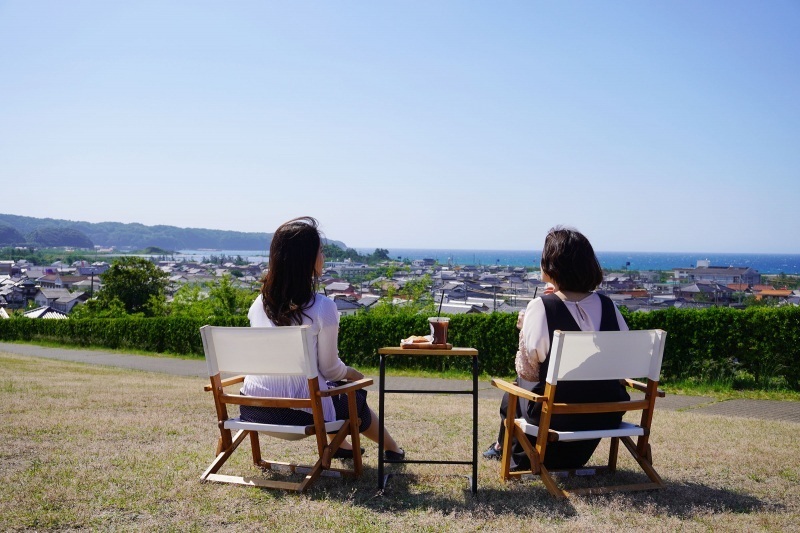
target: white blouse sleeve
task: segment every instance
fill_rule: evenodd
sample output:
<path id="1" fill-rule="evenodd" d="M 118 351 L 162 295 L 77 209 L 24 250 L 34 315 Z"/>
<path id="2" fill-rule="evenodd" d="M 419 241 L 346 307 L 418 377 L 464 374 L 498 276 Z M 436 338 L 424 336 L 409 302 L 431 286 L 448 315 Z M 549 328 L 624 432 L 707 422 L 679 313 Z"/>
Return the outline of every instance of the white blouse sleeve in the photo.
<path id="1" fill-rule="evenodd" d="M 263 306 L 262 295 L 259 294 L 249 309 L 248 313 L 248 317 L 251 327 L 270 327 L 273 325 L 267 316 Z"/>
<path id="2" fill-rule="evenodd" d="M 523 379 L 532 382 L 540 381 L 539 380 L 540 363 L 529 358 L 524 343 L 523 333 L 520 330 L 519 335 L 519 344 L 515 359 L 515 368 L 519 376 Z"/>
<path id="3" fill-rule="evenodd" d="M 320 322 L 317 347 L 318 369 L 320 373 L 325 380 L 333 382 L 343 380 L 347 372 L 347 367 L 341 360 L 338 355 L 338 341 L 339 319 L 335 304 L 331 300 L 325 299 L 320 306 L 320 313 L 316 316 Z"/>
<path id="4" fill-rule="evenodd" d="M 522 331 L 522 339 L 527 356 L 530 360 L 531 364 L 544 362 L 547 356 L 549 349 L 549 336 L 547 320 L 545 309 L 541 298 L 536 298 L 529 303 L 526 309 L 524 319 Z"/>

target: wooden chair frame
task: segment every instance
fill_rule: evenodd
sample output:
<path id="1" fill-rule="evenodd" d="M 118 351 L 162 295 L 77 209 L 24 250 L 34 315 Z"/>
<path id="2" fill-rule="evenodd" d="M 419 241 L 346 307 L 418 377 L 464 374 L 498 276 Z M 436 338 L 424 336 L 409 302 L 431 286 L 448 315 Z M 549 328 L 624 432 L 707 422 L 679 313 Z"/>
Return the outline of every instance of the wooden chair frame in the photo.
<path id="1" fill-rule="evenodd" d="M 359 477 L 362 472 L 359 425 L 355 392 L 373 384 L 373 379 L 363 379 L 323 391 L 319 389 L 315 359 L 309 356 L 305 338 L 307 326 L 297 326 L 278 328 L 241 328 L 204 326 L 201 330 L 210 374 L 210 385 L 205 385 L 204 390 L 212 392 L 220 435 L 217 445 L 215 458 L 201 476 L 201 480 L 304 492 L 322 475 L 347 476 Z M 224 388 L 244 382 L 245 375 L 223 378 L 217 358 L 221 346 L 214 346 L 214 329 L 221 330 L 243 330 L 252 336 L 252 330 L 296 329 L 309 366 L 307 371 L 309 398 L 276 398 L 248 396 L 226 393 Z M 267 461 L 262 459 L 258 432 L 283 439 L 294 440 L 315 436 L 319 459 L 312 465 L 303 465 L 289 462 Z M 227 405 L 242 405 L 262 407 L 311 408 L 314 424 L 306 426 L 288 426 L 248 422 L 229 417 Z M 217 473 L 247 435 L 250 439 L 253 463 L 264 470 L 273 469 L 305 474 L 304 480 L 297 482 L 290 482 L 251 477 L 223 475 Z M 347 395 L 350 416 L 348 420 L 325 423 L 323 413 L 322 398 L 340 394 Z M 350 436 L 353 449 L 353 469 L 331 467 L 331 460 L 346 436 Z M 266 333 L 259 344 L 251 343 L 252 357 L 256 357 L 266 349 L 268 338 Z M 328 443 L 327 434 L 335 430 L 335 437 Z"/>
<path id="2" fill-rule="evenodd" d="M 558 359 L 565 340 L 574 335 L 623 334 L 627 332 L 555 332 L 550 364 L 544 394 L 540 395 L 521 388 L 515 384 L 499 379 L 492 379 L 492 385 L 508 393 L 509 397 L 501 462 L 501 479 L 506 481 L 528 475 L 539 475 L 548 491 L 558 499 L 584 494 L 598 494 L 619 491 L 653 490 L 663 488 L 664 483 L 653 467 L 652 453 L 649 439 L 656 397 L 664 397 L 665 393 L 657 388 L 666 334 L 663 330 L 646 330 L 653 338 L 651 369 L 646 383 L 627 377 L 618 377 L 624 385 L 644 393 L 644 399 L 619 402 L 582 403 L 554 403 L 557 386 Z M 548 443 L 560 440 L 581 440 L 596 438 L 611 438 L 608 461 L 607 465 L 568 470 L 548 470 L 543 463 Z M 587 471 L 615 473 L 620 440 L 651 481 L 645 483 L 565 490 L 559 487 L 552 474 L 557 472 L 568 475 L 581 474 Z M 635 425 L 624 422 L 617 429 L 577 432 L 560 432 L 550 428 L 551 417 L 556 414 L 578 414 L 616 412 L 641 411 L 640 423 Z M 539 427 L 527 423 L 524 418 L 517 418 L 516 409 L 518 397 L 542 404 Z M 520 444 L 531 462 L 531 470 L 510 472 L 511 448 L 514 437 Z M 536 437 L 536 444 L 532 445 L 528 439 L 526 430 Z M 632 436 L 638 437 L 635 444 Z M 608 379 L 604 376 L 596 379 Z"/>

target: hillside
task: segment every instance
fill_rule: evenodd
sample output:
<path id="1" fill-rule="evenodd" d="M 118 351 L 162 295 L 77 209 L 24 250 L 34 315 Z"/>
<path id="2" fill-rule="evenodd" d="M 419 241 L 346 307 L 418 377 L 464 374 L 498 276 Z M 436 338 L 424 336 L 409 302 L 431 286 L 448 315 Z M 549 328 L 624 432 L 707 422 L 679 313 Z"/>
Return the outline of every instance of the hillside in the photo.
<path id="1" fill-rule="evenodd" d="M 0 221 L 0 246 L 9 246 L 21 244 L 26 242 L 25 237 L 14 227 Z"/>
<path id="2" fill-rule="evenodd" d="M 16 240 L 18 235 L 32 236 L 41 235 L 43 231 L 50 234 L 57 228 L 69 229 L 67 233 L 75 235 L 79 232 L 89 238 L 84 243 L 108 247 L 113 246 L 119 249 L 142 249 L 150 245 L 169 250 L 184 250 L 201 248 L 227 250 L 267 250 L 272 234 L 266 233 L 241 232 L 195 228 L 182 228 L 164 225 L 148 226 L 137 223 L 104 222 L 95 223 L 47 218 L 39 218 L 5 214 L 0 213 L 0 225 L 10 241 Z"/>

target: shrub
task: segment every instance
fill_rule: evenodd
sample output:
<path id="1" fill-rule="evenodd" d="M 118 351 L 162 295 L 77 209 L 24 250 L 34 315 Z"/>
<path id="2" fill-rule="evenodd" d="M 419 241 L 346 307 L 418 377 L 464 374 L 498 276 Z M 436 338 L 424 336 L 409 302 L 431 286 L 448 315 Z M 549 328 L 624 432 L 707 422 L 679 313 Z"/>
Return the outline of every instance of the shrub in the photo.
<path id="1" fill-rule="evenodd" d="M 26 341 L 43 340 L 67 345 L 99 347 L 113 349 L 130 349 L 173 354 L 202 356 L 203 350 L 198 328 L 206 324 L 230 326 L 245 326 L 250 325 L 245 317 L 215 318 L 208 320 L 193 318 L 114 318 L 54 320 L 37 320 L 29 319 L 0 321 L 0 340 L 9 341 L 19 340 Z"/>
<path id="2" fill-rule="evenodd" d="M 741 310 L 731 308 L 689 309 L 675 309 L 646 313 L 623 313 L 631 329 L 662 328 L 668 333 L 661 375 L 666 379 L 681 379 L 706 374 L 716 377 L 734 377 L 739 370 L 752 374 L 755 381 L 760 384 L 785 381 L 790 388 L 797 390 L 800 386 L 800 308 L 792 306 L 778 307 L 760 307 Z"/>
<path id="3" fill-rule="evenodd" d="M 411 335 L 424 335 L 430 332 L 426 315 L 403 313 L 377 317 L 368 313 L 343 317 L 340 323 L 339 348 L 341 358 L 347 363 L 356 367 L 360 365 L 374 367 L 378 365 L 377 349 L 386 346 L 399 346 L 400 340 Z M 512 375 L 514 371 L 514 359 L 518 343 L 518 331 L 515 326 L 518 315 L 507 313 L 495 313 L 484 315 L 471 314 L 451 316 L 447 340 L 454 345 L 474 347 L 479 351 L 479 367 L 482 372 L 495 375 Z M 434 356 L 426 357 L 414 356 L 393 363 L 393 367 L 399 367 L 438 370 L 454 369 L 467 371 L 471 370 L 471 358 L 440 357 Z"/>
<path id="4" fill-rule="evenodd" d="M 690 379 L 704 381 L 728 381 L 736 387 L 785 388 L 800 390 L 800 307 L 761 307 L 742 310 L 728 308 L 694 309 L 674 309 L 645 313 L 622 311 L 631 329 L 662 328 L 668 333 L 662 369 L 662 380 Z M 248 326 L 246 317 L 212 318 L 163 317 L 159 318 L 126 318 L 47 320 L 16 319 L 0 321 L 0 341 L 29 341 L 44 340 L 70 345 L 140 350 L 202 356 L 202 345 L 198 329 L 203 325 Z M 341 318 L 339 345 L 340 357 L 350 366 L 378 366 L 377 349 L 384 346 L 398 346 L 401 338 L 429 333 L 426 315 L 401 312 L 388 315 L 361 314 Z M 449 341 L 458 346 L 469 346 L 478 349 L 480 370 L 484 374 L 506 376 L 514 375 L 514 359 L 517 348 L 516 313 L 494 313 L 450 316 Z M 440 371 L 452 369 L 466 371 L 471 368 L 471 358 L 415 356 L 396 361 L 392 366 Z"/>

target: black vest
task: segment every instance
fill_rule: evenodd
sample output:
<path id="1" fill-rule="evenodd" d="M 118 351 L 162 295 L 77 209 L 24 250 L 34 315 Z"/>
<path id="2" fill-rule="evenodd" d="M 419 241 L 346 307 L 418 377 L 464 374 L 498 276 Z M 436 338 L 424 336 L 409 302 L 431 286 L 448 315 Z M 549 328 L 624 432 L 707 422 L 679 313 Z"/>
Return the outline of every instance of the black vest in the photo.
<path id="1" fill-rule="evenodd" d="M 555 402 L 571 402 L 590 403 L 614 401 L 626 401 L 630 399 L 625 387 L 620 384 L 619 380 L 598 380 L 594 381 L 558 381 L 555 398 Z M 542 297 L 547 319 L 550 347 L 552 349 L 554 331 L 581 331 L 564 302 L 556 294 L 549 294 Z M 565 430 L 602 429 L 619 423 L 619 414 L 611 413 L 596 415 L 557 415 L 552 417 L 551 428 Z M 619 331 L 614 304 L 607 296 L 599 294 L 602 307 L 601 321 L 599 331 Z M 538 394 L 543 394 L 550 360 L 550 350 L 540 368 L 540 381 L 531 389 Z M 528 407 L 528 420 L 538 424 L 541 403 L 529 402 Z M 608 415 L 612 415 L 610 421 Z"/>

